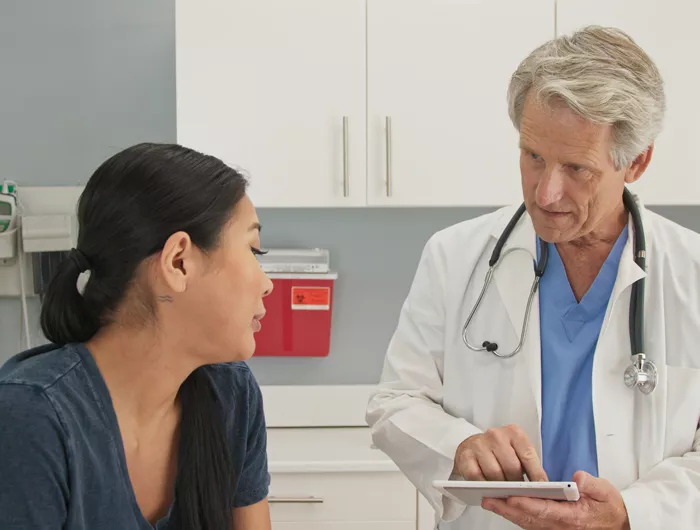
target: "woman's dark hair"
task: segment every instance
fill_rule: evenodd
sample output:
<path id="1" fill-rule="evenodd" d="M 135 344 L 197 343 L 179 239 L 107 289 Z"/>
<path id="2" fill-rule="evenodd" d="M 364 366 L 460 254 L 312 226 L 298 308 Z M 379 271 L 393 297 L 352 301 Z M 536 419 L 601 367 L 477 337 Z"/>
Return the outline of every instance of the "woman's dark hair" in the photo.
<path id="1" fill-rule="evenodd" d="M 183 231 L 189 234 L 193 244 L 205 251 L 214 249 L 219 242 L 222 229 L 232 216 L 235 206 L 245 195 L 247 183 L 243 176 L 217 159 L 177 145 L 139 144 L 114 155 L 100 166 L 91 177 L 80 198 L 78 208 L 79 234 L 76 251 L 59 266 L 47 289 L 41 311 L 41 327 L 47 339 L 59 345 L 87 342 L 104 326 L 114 321 L 116 311 L 135 282 L 137 267 L 147 258 L 159 252 L 173 232 Z M 190 530 L 230 530 L 233 506 L 233 469 L 225 433 L 223 414 L 206 372 L 199 368 L 186 379 L 179 392 L 182 409 L 178 469 L 176 487 L 175 513 L 181 527 Z M 81 296 L 76 285 L 81 271 L 89 268 L 90 276 Z M 153 306 L 146 293 L 139 293 L 143 299 L 139 305 L 152 311 Z"/>

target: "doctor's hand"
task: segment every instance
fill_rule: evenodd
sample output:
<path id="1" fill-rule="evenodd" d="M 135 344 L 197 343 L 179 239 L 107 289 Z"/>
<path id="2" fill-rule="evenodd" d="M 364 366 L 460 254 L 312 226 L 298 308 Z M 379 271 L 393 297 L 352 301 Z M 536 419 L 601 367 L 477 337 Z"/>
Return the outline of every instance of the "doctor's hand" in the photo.
<path id="1" fill-rule="evenodd" d="M 500 499 L 483 499 L 482 507 L 499 515 L 526 530 L 565 530 L 576 529 L 599 530 L 630 530 L 628 517 L 622 496 L 609 481 L 594 477 L 582 471 L 578 471 L 573 478 L 577 484 L 581 497 L 579 501 L 573 502 L 556 501 L 521 497 L 512 497 L 506 500 Z"/>
<path id="2" fill-rule="evenodd" d="M 537 455 L 536 450 L 523 430 L 517 426 L 507 426 L 488 430 L 484 433 L 473 435 L 460 444 L 456 452 L 455 461 L 455 471 L 466 480 L 514 481 L 522 481 L 525 473 L 530 481 L 548 481 L 547 476 Z"/>

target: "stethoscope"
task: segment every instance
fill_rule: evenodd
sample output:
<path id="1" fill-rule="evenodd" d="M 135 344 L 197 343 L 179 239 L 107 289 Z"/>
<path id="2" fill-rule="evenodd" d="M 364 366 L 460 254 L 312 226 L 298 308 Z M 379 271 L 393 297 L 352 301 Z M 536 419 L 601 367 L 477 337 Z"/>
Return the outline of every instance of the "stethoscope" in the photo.
<path id="1" fill-rule="evenodd" d="M 502 250 L 508 238 L 526 210 L 525 203 L 520 207 L 504 229 L 496 244 L 489 261 L 489 266 L 481 292 L 463 327 L 462 338 L 467 347 L 476 352 L 487 351 L 502 359 L 512 358 L 522 349 L 530 317 L 531 307 L 541 279 L 546 269 L 548 257 L 548 245 L 540 239 L 540 258 L 535 263 L 535 277 L 531 286 L 519 341 L 514 350 L 508 353 L 499 353 L 497 343 L 484 341 L 481 347 L 471 346 L 467 334 L 468 328 L 476 313 L 492 280 L 500 258 Z M 655 364 L 647 360 L 644 351 L 644 303 L 645 279 L 641 278 L 632 285 L 629 313 L 629 330 L 632 356 L 632 364 L 624 371 L 624 381 L 627 387 L 638 388 L 643 394 L 649 394 L 657 387 L 658 373 Z M 633 196 L 626 188 L 623 194 L 623 201 L 632 218 L 634 233 L 634 258 L 637 265 L 645 271 L 646 252 L 645 237 L 640 212 Z M 504 258 L 510 252 L 524 249 L 513 248 L 503 254 Z"/>

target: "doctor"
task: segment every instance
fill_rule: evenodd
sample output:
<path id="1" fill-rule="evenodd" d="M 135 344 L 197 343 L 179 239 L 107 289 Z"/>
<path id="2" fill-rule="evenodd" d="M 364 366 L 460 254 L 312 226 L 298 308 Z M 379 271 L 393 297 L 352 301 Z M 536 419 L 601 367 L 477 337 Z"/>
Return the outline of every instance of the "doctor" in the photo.
<path id="1" fill-rule="evenodd" d="M 649 165 L 665 111 L 663 84 L 654 62 L 627 36 L 616 29 L 591 27 L 542 45 L 520 64 L 509 85 L 509 114 L 520 135 L 521 182 L 526 210 L 518 219 L 515 208 L 506 208 L 436 233 L 427 244 L 388 350 L 380 385 L 368 404 L 367 416 L 375 444 L 389 455 L 435 508 L 439 528 L 448 530 L 527 529 L 691 529 L 700 526 L 700 280 L 700 236 L 644 209 L 625 188 L 642 176 Z M 522 480 L 524 475 L 531 480 L 577 481 L 582 499 L 572 504 L 533 499 L 485 500 L 481 507 L 466 507 L 443 497 L 432 487 L 433 480 Z M 483 291 L 492 260 L 492 280 Z M 534 283 L 533 267 L 542 277 Z"/>

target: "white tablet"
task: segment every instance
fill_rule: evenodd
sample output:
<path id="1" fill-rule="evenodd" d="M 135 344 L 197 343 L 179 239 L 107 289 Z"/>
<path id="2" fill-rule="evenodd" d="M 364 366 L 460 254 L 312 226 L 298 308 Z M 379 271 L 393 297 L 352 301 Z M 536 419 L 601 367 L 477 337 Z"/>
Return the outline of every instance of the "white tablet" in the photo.
<path id="1" fill-rule="evenodd" d="M 483 498 L 506 498 L 516 496 L 529 497 L 565 501 L 577 501 L 580 497 L 576 482 L 526 482 L 472 481 L 434 481 L 433 486 L 447 497 L 470 506 L 480 506 Z"/>

